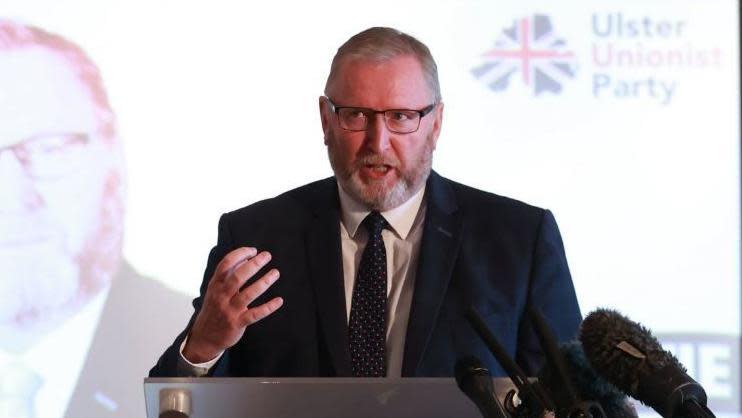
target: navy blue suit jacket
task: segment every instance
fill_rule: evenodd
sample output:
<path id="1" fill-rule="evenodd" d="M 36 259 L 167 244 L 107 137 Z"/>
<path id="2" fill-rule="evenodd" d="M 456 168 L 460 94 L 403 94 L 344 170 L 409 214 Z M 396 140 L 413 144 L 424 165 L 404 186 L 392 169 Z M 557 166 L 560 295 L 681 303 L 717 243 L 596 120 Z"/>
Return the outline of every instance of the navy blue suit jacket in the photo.
<path id="1" fill-rule="evenodd" d="M 581 317 L 558 228 L 550 212 L 507 198 L 477 190 L 451 181 L 431 172 L 426 189 L 427 208 L 417 273 L 404 350 L 402 376 L 452 376 L 456 360 L 463 355 L 474 355 L 483 361 L 495 375 L 504 376 L 504 372 L 464 318 L 465 309 L 471 304 L 478 310 L 506 349 L 528 374 L 536 375 L 544 357 L 524 309 L 530 304 L 541 310 L 560 340 L 570 340 L 575 336 Z M 339 232 L 340 215 L 337 185 L 334 178 L 327 178 L 224 215 L 220 218 L 218 242 L 210 254 L 199 298 L 194 300 L 195 316 L 201 306 L 206 287 L 218 262 L 230 251 L 241 246 L 252 246 L 272 252 L 272 261 L 265 269 L 276 267 L 282 276 L 255 304 L 261 303 L 280 295 L 285 305 L 272 315 L 249 327 L 240 341 L 226 352 L 210 373 L 215 376 L 351 376 L 351 371 Z M 150 371 L 150 376 L 176 376 L 180 345 L 187 332 L 186 328 Z"/>

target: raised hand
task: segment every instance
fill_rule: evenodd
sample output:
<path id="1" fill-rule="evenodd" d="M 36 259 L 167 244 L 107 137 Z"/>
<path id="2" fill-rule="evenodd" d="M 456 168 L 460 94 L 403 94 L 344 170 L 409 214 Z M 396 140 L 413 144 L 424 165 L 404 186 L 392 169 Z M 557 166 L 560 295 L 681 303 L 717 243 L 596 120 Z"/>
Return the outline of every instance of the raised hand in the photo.
<path id="1" fill-rule="evenodd" d="M 265 303 L 254 307 L 248 306 L 268 289 L 279 278 L 279 270 L 272 269 L 243 289 L 241 287 L 271 260 L 271 254 L 266 251 L 259 252 L 254 247 L 242 247 L 229 252 L 217 266 L 207 288 L 202 307 L 196 318 L 183 351 L 183 355 L 192 363 L 201 363 L 214 359 L 225 350 L 237 343 L 249 326 L 273 313 L 283 305 L 282 297 L 276 297 Z"/>

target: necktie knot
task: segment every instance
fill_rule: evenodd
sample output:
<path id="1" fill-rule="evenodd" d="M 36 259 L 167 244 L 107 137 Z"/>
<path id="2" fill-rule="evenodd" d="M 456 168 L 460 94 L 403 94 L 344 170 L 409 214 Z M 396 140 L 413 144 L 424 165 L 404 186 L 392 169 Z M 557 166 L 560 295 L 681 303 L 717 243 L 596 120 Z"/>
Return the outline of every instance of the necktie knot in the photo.
<path id="1" fill-rule="evenodd" d="M 385 218 L 380 213 L 376 211 L 371 211 L 366 217 L 363 221 L 362 224 L 367 230 L 371 237 L 377 237 L 381 235 L 382 230 L 388 227 L 389 225 Z"/>

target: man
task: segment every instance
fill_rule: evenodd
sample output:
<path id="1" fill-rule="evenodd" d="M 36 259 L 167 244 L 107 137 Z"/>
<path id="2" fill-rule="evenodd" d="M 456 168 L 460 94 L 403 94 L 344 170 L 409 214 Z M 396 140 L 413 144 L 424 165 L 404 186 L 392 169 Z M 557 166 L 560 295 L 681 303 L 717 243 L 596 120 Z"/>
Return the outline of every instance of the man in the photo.
<path id="1" fill-rule="evenodd" d="M 201 375 L 234 376 L 452 376 L 455 360 L 464 355 L 476 355 L 497 375 L 505 374 L 463 317 L 469 305 L 478 309 L 510 354 L 532 375 L 538 371 L 542 355 L 524 311 L 529 304 L 543 311 L 560 339 L 572 339 L 581 319 L 556 222 L 550 212 L 452 182 L 431 171 L 432 155 L 441 130 L 443 110 L 435 63 L 426 46 L 410 36 L 390 28 L 371 28 L 352 37 L 337 51 L 319 107 L 325 141 L 335 177 L 322 180 L 228 214 L 220 219 L 218 243 L 210 254 L 200 297 L 194 301 L 195 312 L 189 325 L 150 372 L 151 376 Z"/>
<path id="2" fill-rule="evenodd" d="M 124 174 L 122 152 L 113 113 L 97 67 L 80 47 L 59 36 L 31 26 L 0 19 L 0 227 L 0 367 L 5 371 L 0 379 L 0 417 L 127 417 L 144 415 L 140 383 L 147 360 L 159 350 L 158 332 L 181 321 L 177 294 L 139 276 L 121 260 L 124 205 Z"/>

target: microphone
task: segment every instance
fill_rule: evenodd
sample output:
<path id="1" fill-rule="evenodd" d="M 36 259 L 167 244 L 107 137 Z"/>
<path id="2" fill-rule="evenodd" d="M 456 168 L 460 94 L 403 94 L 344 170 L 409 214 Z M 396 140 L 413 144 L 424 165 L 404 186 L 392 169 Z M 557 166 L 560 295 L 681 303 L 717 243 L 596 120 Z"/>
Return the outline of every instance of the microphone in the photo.
<path id="1" fill-rule="evenodd" d="M 559 350 L 578 399 L 595 400 L 602 408 L 606 417 L 611 418 L 638 418 L 637 412 L 624 393 L 603 378 L 591 367 L 579 342 L 574 341 L 560 344 Z M 539 381 L 555 400 L 555 404 L 559 405 L 561 399 L 569 399 L 570 395 L 564 394 L 565 388 L 559 372 L 548 362 L 540 371 L 538 377 Z"/>
<path id="2" fill-rule="evenodd" d="M 480 337 L 485 343 L 490 351 L 506 372 L 518 390 L 518 395 L 522 402 L 518 408 L 521 410 L 527 409 L 529 415 L 540 416 L 544 410 L 554 411 L 555 408 L 552 401 L 544 391 L 542 387 L 536 383 L 531 383 L 523 371 L 507 353 L 505 349 L 489 329 L 484 321 L 474 307 L 470 306 L 465 313 L 466 318 Z M 512 392 L 508 397 L 507 405 L 509 410 L 514 409 Z"/>
<path id="3" fill-rule="evenodd" d="M 589 361 L 596 370 L 621 390 L 652 408 L 665 418 L 713 418 L 714 414 L 706 407 L 707 397 L 701 385 L 687 375 L 686 370 L 672 354 L 664 350 L 654 336 L 644 327 L 632 321 L 615 311 L 604 309 L 598 309 L 587 316 L 582 323 L 579 337 Z"/>
<path id="4" fill-rule="evenodd" d="M 528 314 L 534 326 L 534 330 L 546 357 L 545 369 L 549 371 L 549 385 L 542 381 L 543 377 L 539 376 L 539 382 L 546 388 L 552 389 L 550 393 L 555 401 L 555 414 L 557 418 L 606 418 L 606 413 L 599 403 L 591 400 L 583 401 L 579 396 L 573 384 L 568 368 L 553 331 L 541 313 L 536 308 L 528 307 Z"/>
<path id="5" fill-rule="evenodd" d="M 490 372 L 476 357 L 468 356 L 458 360 L 455 366 L 455 376 L 458 387 L 475 403 L 481 412 L 484 418 L 508 418 L 508 417 L 495 395 Z"/>

